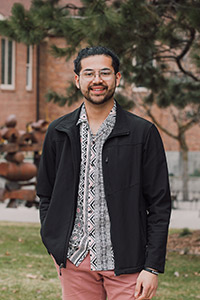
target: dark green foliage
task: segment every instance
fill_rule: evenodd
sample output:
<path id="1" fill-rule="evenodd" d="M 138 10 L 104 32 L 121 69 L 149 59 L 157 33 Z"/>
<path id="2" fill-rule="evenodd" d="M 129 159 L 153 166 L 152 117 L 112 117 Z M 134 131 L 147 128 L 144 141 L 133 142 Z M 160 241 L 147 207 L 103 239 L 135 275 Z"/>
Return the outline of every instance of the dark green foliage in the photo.
<path id="1" fill-rule="evenodd" d="M 24 9 L 23 5 L 19 3 L 15 3 L 13 6 L 12 11 L 12 15 L 9 20 L 1 21 L 0 24 L 0 33 L 14 39 L 15 40 L 19 42 L 23 42 L 27 44 L 38 44 L 45 36 L 45 32 L 42 30 L 38 30 L 38 27 L 35 22 L 34 16 L 29 12 Z"/>
<path id="2" fill-rule="evenodd" d="M 118 92 L 115 96 L 115 98 L 117 101 L 124 109 L 129 110 L 133 108 L 134 104 L 132 100 L 130 99 L 126 99 L 128 98 L 119 93 Z"/>
<path id="3" fill-rule="evenodd" d="M 75 84 L 72 82 L 70 82 L 68 87 L 66 90 L 66 95 L 68 96 L 64 96 L 59 94 L 54 91 L 51 91 L 51 90 L 46 94 L 46 98 L 47 102 L 53 101 L 53 102 L 58 104 L 59 106 L 63 106 L 67 103 L 69 106 L 74 102 L 78 101 L 79 100 L 81 95 L 80 90 L 76 88 Z"/>

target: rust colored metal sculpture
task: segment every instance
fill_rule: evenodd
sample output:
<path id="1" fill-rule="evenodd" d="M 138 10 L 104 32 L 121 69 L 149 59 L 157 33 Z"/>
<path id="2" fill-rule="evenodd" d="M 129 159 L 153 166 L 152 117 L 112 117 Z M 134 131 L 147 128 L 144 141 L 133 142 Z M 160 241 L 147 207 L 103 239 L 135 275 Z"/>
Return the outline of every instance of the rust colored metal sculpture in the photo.
<path id="1" fill-rule="evenodd" d="M 5 182 L 5 187 L 0 189 L 0 201 L 3 201 L 7 199 L 10 199 L 8 206 L 12 207 L 16 199 L 23 200 L 34 203 L 36 199 L 35 187 L 36 183 L 37 170 L 39 163 L 40 155 L 46 131 L 48 126 L 48 122 L 42 120 L 29 124 L 26 131 L 20 131 L 16 128 L 17 120 L 15 115 L 10 115 L 6 120 L 5 125 L 0 131 L 0 153 L 4 154 L 3 160 L 0 164 L 0 177 L 4 178 Z M 33 152 L 33 163 L 24 161 L 26 152 Z"/>

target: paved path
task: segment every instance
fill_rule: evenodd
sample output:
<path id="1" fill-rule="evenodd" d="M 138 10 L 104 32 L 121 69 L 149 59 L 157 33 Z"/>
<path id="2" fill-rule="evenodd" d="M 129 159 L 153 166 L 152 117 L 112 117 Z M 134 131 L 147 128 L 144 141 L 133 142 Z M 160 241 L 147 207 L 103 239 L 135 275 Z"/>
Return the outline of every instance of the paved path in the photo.
<path id="1" fill-rule="evenodd" d="M 200 210 L 185 210 L 175 209 L 177 210 L 172 210 L 171 220 L 170 224 L 170 228 L 183 228 L 196 229 L 200 229 Z"/>
<path id="2" fill-rule="evenodd" d="M 0 221 L 5 221 L 20 222 L 24 222 L 39 223 L 39 211 L 35 208 L 17 207 L 19 208 L 6 208 L 2 205 L 0 205 Z"/>
<path id="3" fill-rule="evenodd" d="M 23 207 L 25 206 L 20 206 L 17 208 L 6 208 L 6 207 L 5 203 L 0 203 L 0 221 L 4 221 L 23 222 L 39 223 L 39 212 L 35 207 L 29 208 Z M 200 229 L 200 206 L 195 209 L 190 209 L 186 205 L 184 209 L 176 209 L 172 211 L 170 226 L 172 228 L 186 228 L 186 227 L 190 229 Z"/>

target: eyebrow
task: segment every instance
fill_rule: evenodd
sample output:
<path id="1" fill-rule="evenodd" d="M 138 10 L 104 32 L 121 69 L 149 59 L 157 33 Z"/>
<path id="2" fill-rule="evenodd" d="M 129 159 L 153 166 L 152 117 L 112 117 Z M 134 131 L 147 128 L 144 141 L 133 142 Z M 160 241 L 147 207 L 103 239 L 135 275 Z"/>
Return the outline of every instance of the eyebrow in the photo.
<path id="1" fill-rule="evenodd" d="M 87 71 L 94 71 L 96 70 L 89 68 L 84 69 L 82 72 Z M 106 67 L 104 68 L 103 68 L 99 70 L 96 71 L 106 70 L 110 70 L 112 69 Z"/>

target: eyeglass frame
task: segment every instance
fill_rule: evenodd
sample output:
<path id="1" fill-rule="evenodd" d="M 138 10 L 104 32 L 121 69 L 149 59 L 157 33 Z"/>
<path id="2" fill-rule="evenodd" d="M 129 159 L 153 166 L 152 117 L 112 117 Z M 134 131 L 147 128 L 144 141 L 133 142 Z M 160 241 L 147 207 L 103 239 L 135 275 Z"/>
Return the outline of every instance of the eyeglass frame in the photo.
<path id="1" fill-rule="evenodd" d="M 116 74 L 115 75 L 118 73 L 112 71 L 112 70 L 108 68 L 104 68 L 96 71 L 93 69 L 86 69 L 79 73 L 79 75 L 80 77 L 83 73 L 89 71 L 87 72 L 92 72 L 93 74 L 94 75 L 90 77 L 92 78 L 86 78 L 85 76 L 84 80 L 89 81 L 93 81 L 96 77 L 98 73 L 99 78 L 101 78 L 103 80 L 111 80 L 109 79 L 111 78 L 107 79 L 103 78 L 105 79 L 103 79 L 102 76 L 101 72 L 106 71 L 110 71 L 112 72 L 108 75 Z"/>

